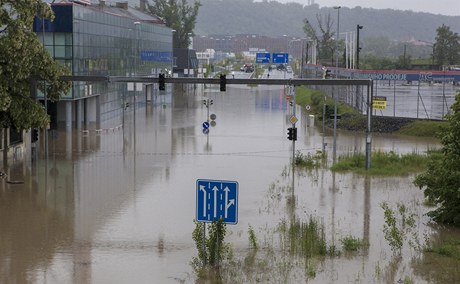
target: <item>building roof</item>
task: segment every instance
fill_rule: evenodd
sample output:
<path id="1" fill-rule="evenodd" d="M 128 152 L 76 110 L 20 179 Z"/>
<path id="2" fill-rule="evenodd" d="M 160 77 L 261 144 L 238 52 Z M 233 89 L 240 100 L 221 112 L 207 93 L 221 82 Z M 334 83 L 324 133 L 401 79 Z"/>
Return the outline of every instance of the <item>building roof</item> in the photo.
<path id="1" fill-rule="evenodd" d="M 109 1 L 100 0 L 95 3 L 95 1 L 81 0 L 62 0 L 51 4 L 53 5 L 72 5 L 85 6 L 90 9 L 123 17 L 128 18 L 142 22 L 155 24 L 160 25 L 165 25 L 165 21 L 161 18 L 157 16 L 148 14 L 139 10 L 129 6 L 128 2 L 112 2 L 108 3 Z"/>

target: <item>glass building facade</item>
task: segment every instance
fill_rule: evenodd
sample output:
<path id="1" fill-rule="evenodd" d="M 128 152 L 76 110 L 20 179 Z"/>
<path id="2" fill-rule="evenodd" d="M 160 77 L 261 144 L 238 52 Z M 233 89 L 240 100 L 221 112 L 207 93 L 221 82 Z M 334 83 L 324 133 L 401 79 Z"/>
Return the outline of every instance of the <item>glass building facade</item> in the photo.
<path id="1" fill-rule="evenodd" d="M 37 18 L 34 23 L 34 30 L 49 52 L 56 60 L 70 69 L 73 75 L 118 76 L 146 76 L 157 74 L 159 70 L 172 69 L 172 33 L 171 29 L 163 25 L 156 23 L 158 19 L 127 7 L 92 5 L 81 5 L 74 3 L 56 3 L 51 5 L 56 17 L 53 21 L 48 21 Z M 119 115 L 122 107 L 122 96 L 134 95 L 127 91 L 126 84 L 103 83 L 87 82 L 73 82 L 72 89 L 69 93 L 62 96 L 62 102 L 80 100 L 92 97 L 99 96 L 98 106 L 100 115 L 100 122 Z M 58 115 L 58 119 L 63 119 L 63 115 Z"/>

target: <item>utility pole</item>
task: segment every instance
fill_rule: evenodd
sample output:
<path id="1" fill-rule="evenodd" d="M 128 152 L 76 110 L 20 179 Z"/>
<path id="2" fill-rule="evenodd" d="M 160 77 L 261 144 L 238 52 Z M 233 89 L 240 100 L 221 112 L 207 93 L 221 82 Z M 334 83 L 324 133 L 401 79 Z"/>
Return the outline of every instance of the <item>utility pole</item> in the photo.
<path id="1" fill-rule="evenodd" d="M 337 97 L 336 97 L 338 94 L 334 95 L 333 94 L 334 102 L 334 126 L 333 130 L 334 134 L 333 141 L 333 158 L 335 164 L 336 156 L 336 152 L 337 128 Z M 336 64 L 335 78 L 337 79 L 339 70 L 338 69 L 338 60 L 339 54 L 338 50 L 339 32 L 340 14 L 340 10 L 341 6 L 332 7 L 337 10 L 337 36 L 335 44 Z"/>
<path id="2" fill-rule="evenodd" d="M 359 54 L 361 49 L 360 44 L 359 33 L 360 29 L 361 29 L 364 27 L 358 24 L 357 27 L 357 36 L 356 53 L 356 69 L 359 69 Z"/>

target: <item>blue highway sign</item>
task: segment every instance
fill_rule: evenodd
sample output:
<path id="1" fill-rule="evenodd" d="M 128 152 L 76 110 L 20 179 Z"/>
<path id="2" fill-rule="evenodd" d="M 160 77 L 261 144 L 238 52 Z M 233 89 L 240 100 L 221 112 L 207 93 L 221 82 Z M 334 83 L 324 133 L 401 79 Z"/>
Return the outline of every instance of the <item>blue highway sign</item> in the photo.
<path id="1" fill-rule="evenodd" d="M 288 63 L 288 53 L 273 53 L 272 59 L 272 63 Z"/>
<path id="2" fill-rule="evenodd" d="M 238 182 L 234 181 L 198 179 L 196 183 L 196 221 L 203 222 L 210 222 L 217 221 L 221 218 L 223 218 L 224 223 L 231 224 L 237 224 L 238 220 Z"/>
<path id="3" fill-rule="evenodd" d="M 268 63 L 266 64 L 270 63 L 270 53 L 256 53 L 256 63 Z"/>

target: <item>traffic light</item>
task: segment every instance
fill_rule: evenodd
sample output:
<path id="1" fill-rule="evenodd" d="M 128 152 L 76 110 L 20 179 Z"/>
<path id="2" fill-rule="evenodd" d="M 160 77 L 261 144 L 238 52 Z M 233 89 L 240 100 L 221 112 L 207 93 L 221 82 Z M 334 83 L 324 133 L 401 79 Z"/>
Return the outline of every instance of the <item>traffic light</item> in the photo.
<path id="1" fill-rule="evenodd" d="M 32 129 L 31 134 L 31 142 L 33 143 L 37 142 L 39 137 L 39 133 L 37 129 Z"/>
<path id="2" fill-rule="evenodd" d="M 325 69 L 323 75 L 323 79 L 329 79 L 331 76 L 331 70 L 327 69 Z"/>
<path id="3" fill-rule="evenodd" d="M 297 128 L 293 127 L 289 127 L 291 128 L 288 128 L 288 139 L 292 141 L 292 140 L 296 141 L 297 139 Z"/>
<path id="4" fill-rule="evenodd" d="M 226 90 L 226 75 L 222 74 L 220 74 L 220 90 L 221 92 L 225 92 Z"/>
<path id="5" fill-rule="evenodd" d="M 165 89 L 165 74 L 160 73 L 159 76 L 159 89 L 160 91 L 164 91 Z"/>

